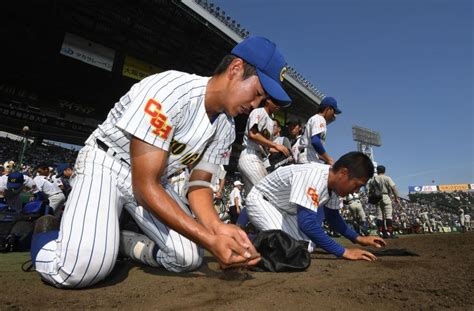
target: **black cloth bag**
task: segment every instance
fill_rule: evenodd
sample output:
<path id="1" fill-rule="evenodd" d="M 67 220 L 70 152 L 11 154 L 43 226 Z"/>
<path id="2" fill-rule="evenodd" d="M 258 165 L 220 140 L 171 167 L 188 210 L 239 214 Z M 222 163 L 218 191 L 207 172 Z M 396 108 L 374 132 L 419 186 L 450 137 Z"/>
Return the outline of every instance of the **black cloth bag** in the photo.
<path id="1" fill-rule="evenodd" d="M 278 272 L 295 272 L 307 270 L 311 263 L 311 258 L 305 242 L 296 240 L 286 233 L 280 230 L 270 230 L 259 232 L 252 241 L 255 247 L 260 254 L 262 259 L 253 270 L 259 271 Z"/>

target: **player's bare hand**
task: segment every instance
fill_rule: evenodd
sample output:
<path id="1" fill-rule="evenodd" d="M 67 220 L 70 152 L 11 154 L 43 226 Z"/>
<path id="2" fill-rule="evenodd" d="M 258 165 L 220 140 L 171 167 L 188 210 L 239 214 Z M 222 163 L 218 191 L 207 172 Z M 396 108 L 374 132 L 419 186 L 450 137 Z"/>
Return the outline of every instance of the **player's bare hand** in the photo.
<path id="1" fill-rule="evenodd" d="M 335 163 L 335 160 L 333 158 L 329 157 L 328 157 L 327 161 L 326 161 L 328 165 L 332 165 L 331 166 Z"/>
<path id="2" fill-rule="evenodd" d="M 218 235 L 224 235 L 233 238 L 240 246 L 248 251 L 254 257 L 257 252 L 254 246 L 250 240 L 245 232 L 236 225 L 221 223 L 214 227 L 214 233 Z"/>
<path id="3" fill-rule="evenodd" d="M 378 258 L 377 257 L 371 253 L 365 250 L 354 248 L 346 248 L 344 254 L 343 253 L 343 258 L 350 260 L 359 260 L 374 261 Z"/>
<path id="4" fill-rule="evenodd" d="M 386 241 L 383 239 L 377 236 L 369 236 L 361 237 L 363 236 L 358 236 L 356 240 L 356 241 L 359 245 L 366 246 L 370 246 L 378 248 L 387 246 L 386 245 Z"/>
<path id="5" fill-rule="evenodd" d="M 246 257 L 245 254 L 247 251 L 250 255 L 251 260 L 250 260 L 245 264 L 250 265 L 254 265 L 260 261 L 260 255 L 255 248 L 252 242 L 248 239 L 247 233 L 235 225 L 220 223 L 214 227 L 214 234 L 227 236 L 235 240 L 241 249 L 246 251 L 238 252 L 242 256 Z"/>
<path id="6" fill-rule="evenodd" d="M 217 259 L 222 269 L 247 266 L 251 265 L 255 265 L 260 259 L 260 255 L 256 251 L 253 253 L 249 250 L 245 248 L 241 247 L 237 241 L 230 237 L 225 235 L 215 235 L 214 240 L 209 250 Z"/>
<path id="7" fill-rule="evenodd" d="M 282 152 L 286 157 L 290 156 L 290 152 L 286 146 L 279 144 L 275 144 L 274 149 L 275 149 L 279 152 Z"/>

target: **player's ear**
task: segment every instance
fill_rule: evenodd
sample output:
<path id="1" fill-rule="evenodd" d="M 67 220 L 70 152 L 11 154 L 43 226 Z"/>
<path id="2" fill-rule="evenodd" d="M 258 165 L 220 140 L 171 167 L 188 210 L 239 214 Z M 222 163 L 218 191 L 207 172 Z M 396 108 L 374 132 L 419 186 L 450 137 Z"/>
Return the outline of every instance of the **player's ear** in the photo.
<path id="1" fill-rule="evenodd" d="M 243 60 L 239 58 L 236 58 L 232 60 L 232 61 L 229 65 L 227 71 L 229 81 L 230 80 L 232 80 L 236 78 L 241 78 L 243 74 L 244 65 L 244 61 Z"/>
<path id="2" fill-rule="evenodd" d="M 349 172 L 348 168 L 343 167 L 338 170 L 338 174 L 341 178 L 345 178 L 350 179 L 349 176 Z"/>

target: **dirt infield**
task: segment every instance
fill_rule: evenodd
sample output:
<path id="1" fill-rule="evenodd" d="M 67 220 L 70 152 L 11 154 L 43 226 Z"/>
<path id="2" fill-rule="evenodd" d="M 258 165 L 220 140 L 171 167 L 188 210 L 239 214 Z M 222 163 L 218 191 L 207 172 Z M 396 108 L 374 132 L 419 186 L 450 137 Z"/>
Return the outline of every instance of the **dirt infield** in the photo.
<path id="1" fill-rule="evenodd" d="M 313 254 L 312 263 L 308 271 L 301 273 L 269 273 L 242 271 L 220 272 L 213 258 L 207 257 L 202 268 L 197 272 L 178 275 L 124 261 L 119 262 L 108 280 L 93 288 L 82 290 L 60 290 L 43 284 L 36 273 L 21 272 L 20 266 L 29 256 L 25 253 L 0 254 L 0 310 L 23 309 L 156 309 L 162 310 L 181 309 L 210 309 L 225 310 L 246 309 L 269 310 L 273 309 L 288 310 L 320 310 L 335 309 L 344 310 L 353 309 L 360 310 L 441 309 L 474 310 L 474 232 L 464 234 L 456 233 L 448 234 L 412 235 L 389 241 L 389 248 L 404 248 L 417 253 L 420 257 L 384 256 L 375 262 L 352 262 L 338 259 L 322 253 Z"/>

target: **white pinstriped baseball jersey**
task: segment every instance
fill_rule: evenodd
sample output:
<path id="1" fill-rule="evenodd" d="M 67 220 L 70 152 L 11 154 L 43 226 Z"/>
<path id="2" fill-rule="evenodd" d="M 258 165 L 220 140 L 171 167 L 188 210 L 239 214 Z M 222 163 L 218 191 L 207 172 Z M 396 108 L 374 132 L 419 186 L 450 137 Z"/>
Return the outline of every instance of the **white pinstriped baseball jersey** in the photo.
<path id="1" fill-rule="evenodd" d="M 214 192 L 218 192 L 220 188 L 220 182 L 223 178 L 224 180 L 227 173 L 223 165 L 220 165 L 219 168 L 218 172 L 214 174 L 213 175 L 211 179 L 211 187 L 213 191 Z"/>
<path id="2" fill-rule="evenodd" d="M 250 129 L 256 124 L 259 132 L 268 140 L 273 140 L 273 132 L 274 122 L 271 117 L 263 107 L 252 110 L 247 121 L 245 133 L 244 132 L 243 145 L 248 149 L 253 149 L 251 150 L 262 152 L 263 155 L 267 155 L 269 151 L 267 147 L 263 147 L 248 137 Z"/>
<path id="3" fill-rule="evenodd" d="M 206 86 L 210 77 L 202 77 L 176 71 L 168 71 L 145 78 L 133 86 L 130 91 L 119 100 L 109 114 L 105 122 L 100 125 L 89 138 L 87 142 L 93 145 L 96 138 L 100 139 L 116 152 L 117 156 L 130 163 L 130 157 L 129 150 L 131 137 L 134 136 L 146 142 L 169 152 L 168 162 L 163 176 L 168 176 L 193 163 L 202 156 L 202 159 L 211 163 L 227 165 L 230 157 L 231 146 L 235 138 L 235 126 L 233 118 L 222 113 L 213 124 L 209 121 L 204 104 Z"/>
<path id="4" fill-rule="evenodd" d="M 48 197 L 55 194 L 60 193 L 62 193 L 62 191 L 59 187 L 57 183 L 55 183 L 46 176 L 36 176 L 33 180 L 37 188 L 37 191 L 41 191 L 45 193 Z"/>
<path id="5" fill-rule="evenodd" d="M 303 133 L 300 138 L 299 145 L 300 149 L 304 147 L 304 151 L 300 152 L 299 157 L 299 163 L 306 163 L 313 162 L 324 163 L 324 161 L 320 160 L 318 155 L 316 151 L 312 145 L 311 140 L 312 136 L 319 134 L 321 134 L 321 141 L 323 144 L 326 140 L 326 133 L 327 127 L 326 120 L 321 115 L 317 114 L 308 120 Z"/>
<path id="6" fill-rule="evenodd" d="M 331 195 L 328 190 L 328 177 L 330 165 L 316 163 L 308 163 L 310 164 L 293 165 L 282 167 L 270 174 L 266 176 L 258 183 L 253 187 L 264 196 L 267 201 L 281 211 L 291 214 L 296 214 L 297 211 L 296 204 L 313 210 L 317 210 L 318 206 L 324 204 L 329 208 L 336 209 L 340 209 L 340 199 L 338 195 L 332 191 Z"/>

